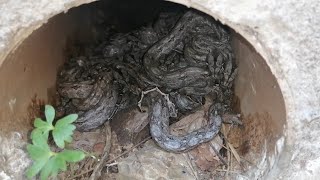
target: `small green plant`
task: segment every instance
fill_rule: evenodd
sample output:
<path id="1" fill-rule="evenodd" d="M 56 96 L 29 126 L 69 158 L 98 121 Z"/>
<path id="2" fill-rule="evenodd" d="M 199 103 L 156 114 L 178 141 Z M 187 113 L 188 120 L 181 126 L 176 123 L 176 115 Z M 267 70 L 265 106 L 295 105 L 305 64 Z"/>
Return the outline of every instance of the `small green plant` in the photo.
<path id="1" fill-rule="evenodd" d="M 78 114 L 71 114 L 59 120 L 53 126 L 53 121 L 55 116 L 55 112 L 54 108 L 50 105 L 45 105 L 45 113 L 46 121 L 39 118 L 36 118 L 34 122 L 35 129 L 31 132 L 31 136 L 32 144 L 27 144 L 27 150 L 29 155 L 33 161 L 32 166 L 27 170 L 26 174 L 29 179 L 35 176 L 40 172 L 40 178 L 43 180 L 47 179 L 50 176 L 56 176 L 60 170 L 65 171 L 67 168 L 67 163 L 73 162 L 77 162 L 83 160 L 86 156 L 84 152 L 75 150 L 71 150 L 65 149 L 65 142 L 71 143 L 72 139 L 73 132 L 76 127 L 72 123 L 78 118 Z M 52 131 L 53 140 L 58 147 L 62 149 L 60 152 L 52 152 L 48 144 L 48 139 L 50 131 Z"/>

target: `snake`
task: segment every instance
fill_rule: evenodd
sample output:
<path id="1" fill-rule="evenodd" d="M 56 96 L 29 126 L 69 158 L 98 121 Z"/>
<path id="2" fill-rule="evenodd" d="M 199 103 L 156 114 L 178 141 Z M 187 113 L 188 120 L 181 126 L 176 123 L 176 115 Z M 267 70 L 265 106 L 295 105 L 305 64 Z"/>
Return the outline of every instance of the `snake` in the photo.
<path id="1" fill-rule="evenodd" d="M 174 136 L 169 133 L 169 123 L 170 115 L 167 101 L 161 96 L 155 96 L 151 99 L 149 116 L 150 120 L 150 131 L 153 138 L 160 147 L 168 151 L 177 152 L 181 152 L 190 150 L 202 143 L 212 140 L 218 133 L 220 129 L 222 120 L 222 115 L 230 105 L 232 83 L 237 72 L 233 57 L 230 40 L 230 36 L 226 30 L 211 18 L 196 11 L 187 11 L 180 19 L 169 34 L 149 48 L 143 59 L 144 66 L 149 77 L 161 87 L 170 91 L 175 90 L 179 96 L 202 95 L 204 96 L 212 93 L 216 94 L 215 102 L 210 106 L 208 113 L 208 125 L 183 136 Z M 172 68 L 162 69 L 160 59 L 164 59 L 177 48 L 182 41 L 186 45 L 182 48 L 185 66 L 181 66 L 177 65 Z M 186 108 L 191 103 L 185 102 Z"/>
<path id="2" fill-rule="evenodd" d="M 100 126 L 105 122 L 112 119 L 119 109 L 138 104 L 138 96 L 146 90 L 156 87 L 163 93 L 153 92 L 147 95 L 145 105 L 149 108 L 150 133 L 155 142 L 164 150 L 174 152 L 182 152 L 191 150 L 200 144 L 211 140 L 219 133 L 222 122 L 222 114 L 230 110 L 233 89 L 233 82 L 237 73 L 237 69 L 232 50 L 230 34 L 225 27 L 209 16 L 194 10 L 189 10 L 182 14 L 166 13 L 161 13 L 157 21 L 127 33 L 117 33 L 110 37 L 108 42 L 99 46 L 103 46 L 101 54 L 90 57 L 79 57 L 71 59 L 65 64 L 58 77 L 57 84 L 57 90 L 60 97 L 59 109 L 65 113 L 79 113 L 79 118 L 76 122 L 77 129 L 83 131 L 89 131 Z M 169 133 L 170 119 L 177 119 L 193 112 L 198 108 L 202 106 L 207 96 L 211 96 L 214 100 L 207 113 L 208 122 L 206 126 L 182 136 L 175 136 Z"/>

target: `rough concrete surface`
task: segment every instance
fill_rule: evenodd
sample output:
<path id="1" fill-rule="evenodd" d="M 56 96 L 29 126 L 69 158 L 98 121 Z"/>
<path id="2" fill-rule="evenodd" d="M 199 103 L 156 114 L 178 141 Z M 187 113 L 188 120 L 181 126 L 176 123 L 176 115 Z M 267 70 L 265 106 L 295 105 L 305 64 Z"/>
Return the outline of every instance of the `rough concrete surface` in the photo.
<path id="1" fill-rule="evenodd" d="M 28 159 L 28 156 L 24 149 L 26 144 L 26 142 L 22 139 L 22 135 L 18 133 L 12 133 L 7 137 L 0 137 L 0 145 L 1 143 L 0 150 L 0 179 L 3 180 L 19 179 L 24 176 L 23 175 L 25 169 L 31 164 L 31 160 Z"/>
<path id="2" fill-rule="evenodd" d="M 287 115 L 286 144 L 280 159 L 269 174 L 270 179 L 316 179 L 320 174 L 320 78 L 320 62 L 318 54 L 320 50 L 320 21 L 319 17 L 320 11 L 320 1 L 316 0 L 268 0 L 264 1 L 244 0 L 172 0 L 198 9 L 211 15 L 231 27 L 247 39 L 264 58 L 277 79 L 284 97 Z M 71 7 L 89 2 L 93 0 L 40 0 L 36 1 L 30 0 L 0 0 L 0 66 L 8 54 L 16 47 L 34 30 L 54 15 L 67 10 Z"/>

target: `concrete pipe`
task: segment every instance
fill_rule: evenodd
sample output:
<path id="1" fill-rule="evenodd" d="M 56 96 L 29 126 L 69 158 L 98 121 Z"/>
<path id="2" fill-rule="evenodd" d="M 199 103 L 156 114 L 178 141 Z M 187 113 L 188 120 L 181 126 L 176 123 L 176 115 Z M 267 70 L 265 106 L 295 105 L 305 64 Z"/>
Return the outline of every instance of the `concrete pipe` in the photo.
<path id="1" fill-rule="evenodd" d="M 246 1 L 228 0 L 219 1 L 209 0 L 171 0 L 176 3 L 197 9 L 213 17 L 229 27 L 232 31 L 232 42 L 239 68 L 239 73 L 235 83 L 235 93 L 237 97 L 239 109 L 243 115 L 244 129 L 236 135 L 242 138 L 236 142 L 243 151 L 241 155 L 254 164 L 247 169 L 244 175 L 250 179 L 317 179 L 320 175 L 320 64 L 318 53 L 320 49 L 320 19 L 316 16 L 320 15 L 320 2 L 316 0 L 305 1 L 291 0 Z M 102 5 L 92 0 L 58 0 L 54 1 L 46 0 L 39 1 L 25 0 L 7 0 L 0 2 L 0 131 L 0 179 L 24 179 L 23 173 L 30 162 L 24 150 L 28 136 L 27 132 L 32 128 L 32 118 L 41 104 L 50 103 L 54 92 L 57 69 L 61 66 L 65 59 L 64 49 L 75 40 L 90 42 L 95 35 L 93 29 L 89 26 L 94 18 L 89 9 Z M 140 11 L 139 7 L 148 4 L 138 0 L 135 6 L 131 6 L 131 12 Z M 105 8 L 114 9 L 113 3 L 104 3 Z M 129 1 L 117 1 L 118 6 L 125 6 Z M 126 8 L 124 12 L 123 18 L 130 17 Z M 142 19 L 146 16 L 136 16 L 136 18 Z M 154 8 L 159 3 L 155 1 Z"/>

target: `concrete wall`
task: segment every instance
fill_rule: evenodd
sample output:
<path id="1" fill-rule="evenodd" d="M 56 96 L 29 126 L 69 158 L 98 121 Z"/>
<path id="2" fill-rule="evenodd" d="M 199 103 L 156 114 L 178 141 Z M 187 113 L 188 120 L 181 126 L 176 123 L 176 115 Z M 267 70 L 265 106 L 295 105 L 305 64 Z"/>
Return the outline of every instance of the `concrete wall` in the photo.
<path id="1" fill-rule="evenodd" d="M 276 161 L 273 171 L 268 174 L 269 178 L 296 179 L 316 179 L 320 174 L 320 106 L 320 62 L 317 54 L 320 49 L 320 37 L 317 32 L 320 32 L 320 20 L 317 16 L 320 12 L 320 2 L 316 0 L 305 1 L 291 0 L 246 1 L 230 0 L 219 1 L 207 0 L 173 0 L 177 2 L 198 9 L 211 15 L 232 28 L 248 40 L 262 57 L 278 82 L 284 100 L 286 116 L 285 138 L 284 145 L 275 150 L 281 154 L 280 159 Z M 23 0 L 8 0 L 0 2 L 0 66 L 10 62 L 4 62 L 17 48 L 33 31 L 37 29 L 51 17 L 72 7 L 89 2 L 91 0 L 61 0 L 53 1 L 45 0 L 39 1 Z M 1 99 L 5 107 L 10 109 L 10 104 L 14 103 L 14 99 Z"/>

